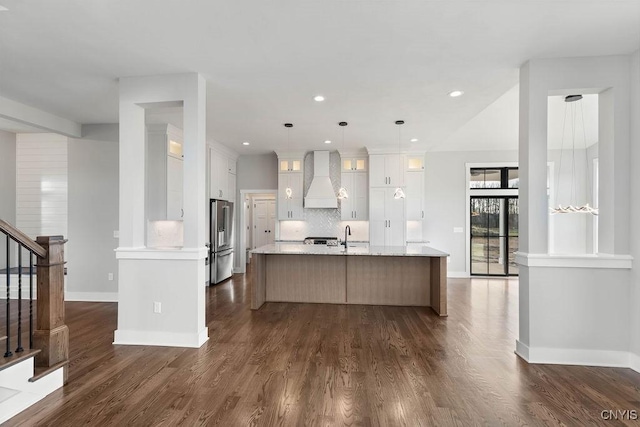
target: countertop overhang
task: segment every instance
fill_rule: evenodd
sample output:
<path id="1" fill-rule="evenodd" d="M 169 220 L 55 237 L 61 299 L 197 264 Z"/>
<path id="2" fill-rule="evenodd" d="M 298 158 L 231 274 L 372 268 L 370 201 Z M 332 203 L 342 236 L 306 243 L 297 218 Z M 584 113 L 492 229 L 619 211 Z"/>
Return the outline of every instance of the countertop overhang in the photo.
<path id="1" fill-rule="evenodd" d="M 345 250 L 343 246 L 308 245 L 304 244 L 280 243 L 276 243 L 256 248 L 250 252 L 254 254 L 288 255 L 327 255 L 340 256 L 347 255 L 370 256 L 406 256 L 439 257 L 448 257 L 449 254 L 427 246 L 380 246 L 358 247 L 349 247 Z"/>

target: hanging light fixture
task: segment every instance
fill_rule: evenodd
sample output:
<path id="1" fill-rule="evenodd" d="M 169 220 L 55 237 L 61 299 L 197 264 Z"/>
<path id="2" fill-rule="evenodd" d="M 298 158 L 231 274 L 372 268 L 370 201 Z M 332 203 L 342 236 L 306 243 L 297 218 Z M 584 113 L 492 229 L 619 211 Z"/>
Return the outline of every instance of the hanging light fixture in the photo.
<path id="1" fill-rule="evenodd" d="M 347 189 L 343 186 L 342 185 L 338 191 L 338 193 L 337 198 L 341 200 L 343 199 L 347 199 L 349 197 Z M 349 123 L 343 121 L 338 123 L 342 128 L 342 149 L 344 153 L 344 129 L 348 124 Z"/>
<path id="2" fill-rule="evenodd" d="M 399 134 L 398 139 L 398 147 L 399 163 L 399 167 L 398 176 L 401 176 L 402 172 L 402 168 L 401 145 L 401 126 L 405 122 L 402 120 L 398 120 L 394 123 L 399 126 L 398 127 Z M 396 187 L 394 194 L 394 199 L 403 199 L 406 197 L 404 192 L 401 187 Z"/>
<path id="3" fill-rule="evenodd" d="M 582 124 L 583 136 L 583 146 L 585 153 L 585 164 L 588 177 L 589 175 L 589 166 L 586 143 L 586 134 L 584 118 L 583 103 L 579 102 L 583 99 L 583 95 L 569 95 L 564 98 L 565 104 L 565 111 L 563 125 L 560 160 L 558 174 L 556 196 L 556 208 L 550 208 L 551 214 L 578 213 L 588 213 L 594 215 L 598 215 L 598 209 L 591 207 L 586 203 L 581 206 L 577 206 L 576 199 L 576 186 L 575 175 L 576 149 L 575 145 L 577 112 L 579 106 Z M 570 119 L 572 143 L 571 184 L 570 192 L 571 194 L 568 206 L 563 206 L 558 203 L 558 196 L 560 188 L 560 177 L 562 169 L 562 161 L 564 149 L 565 130 L 567 122 L 567 113 L 571 114 L 571 121 Z M 588 184 L 589 194 L 592 193 Z"/>
<path id="4" fill-rule="evenodd" d="M 284 125 L 287 129 L 287 140 L 288 142 L 287 147 L 290 152 L 290 130 L 293 126 L 293 124 L 289 123 L 285 123 Z M 293 194 L 290 185 L 288 185 L 285 190 L 286 197 L 287 199 L 291 199 Z"/>

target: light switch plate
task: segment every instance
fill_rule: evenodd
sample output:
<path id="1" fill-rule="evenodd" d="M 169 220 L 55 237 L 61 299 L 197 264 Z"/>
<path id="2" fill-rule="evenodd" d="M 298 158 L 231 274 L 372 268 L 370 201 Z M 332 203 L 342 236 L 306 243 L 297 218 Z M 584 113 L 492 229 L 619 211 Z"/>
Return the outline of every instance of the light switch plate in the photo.
<path id="1" fill-rule="evenodd" d="M 113 233 L 113 237 L 115 238 L 119 238 L 119 230 L 114 230 Z"/>

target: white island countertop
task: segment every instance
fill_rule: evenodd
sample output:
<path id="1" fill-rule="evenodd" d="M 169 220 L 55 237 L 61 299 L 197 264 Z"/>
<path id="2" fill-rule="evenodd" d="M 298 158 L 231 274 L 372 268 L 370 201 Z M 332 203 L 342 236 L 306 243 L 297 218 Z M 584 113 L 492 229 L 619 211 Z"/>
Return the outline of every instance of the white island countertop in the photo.
<path id="1" fill-rule="evenodd" d="M 254 254 L 280 254 L 284 255 L 288 254 L 303 255 L 349 255 L 372 256 L 411 256 L 434 257 L 447 257 L 449 254 L 427 246 L 379 246 L 357 247 L 350 247 L 345 251 L 344 247 L 340 246 L 312 245 L 288 243 L 276 243 L 256 248 L 250 252 Z"/>

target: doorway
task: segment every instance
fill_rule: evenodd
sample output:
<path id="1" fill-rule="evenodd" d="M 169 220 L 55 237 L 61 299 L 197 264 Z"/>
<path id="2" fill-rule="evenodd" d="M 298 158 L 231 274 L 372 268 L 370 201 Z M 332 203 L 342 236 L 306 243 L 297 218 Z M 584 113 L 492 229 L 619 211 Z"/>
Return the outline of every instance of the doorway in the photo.
<path id="1" fill-rule="evenodd" d="M 279 230 L 279 224 L 276 220 L 277 204 L 277 189 L 261 190 L 250 190 L 240 189 L 240 195 L 242 202 L 242 209 L 238 209 L 240 222 L 238 241 L 239 250 L 237 254 L 238 261 L 235 271 L 237 273 L 246 273 L 246 269 L 251 257 L 250 251 L 255 248 L 254 241 L 271 238 L 270 242 L 276 241 Z M 258 202 L 272 202 L 273 206 L 266 204 L 259 209 L 266 209 L 266 215 L 264 219 L 258 218 L 254 218 L 254 212 L 257 208 Z M 261 224 L 262 234 L 261 239 L 254 235 L 254 230 L 258 230 L 258 222 L 266 220 L 266 224 Z M 269 220 L 269 212 L 272 212 L 273 222 Z"/>
<path id="2" fill-rule="evenodd" d="M 276 203 L 274 198 L 268 199 L 254 198 L 253 205 L 253 216 L 252 220 L 253 228 L 252 232 L 253 234 L 251 248 L 255 249 L 262 246 L 275 243 Z"/>
<path id="3" fill-rule="evenodd" d="M 518 249 L 518 220 L 519 216 L 518 197 L 514 196 L 472 196 L 470 200 L 470 241 L 471 275 L 494 276 L 518 276 L 518 266 L 515 261 L 515 253 Z"/>

